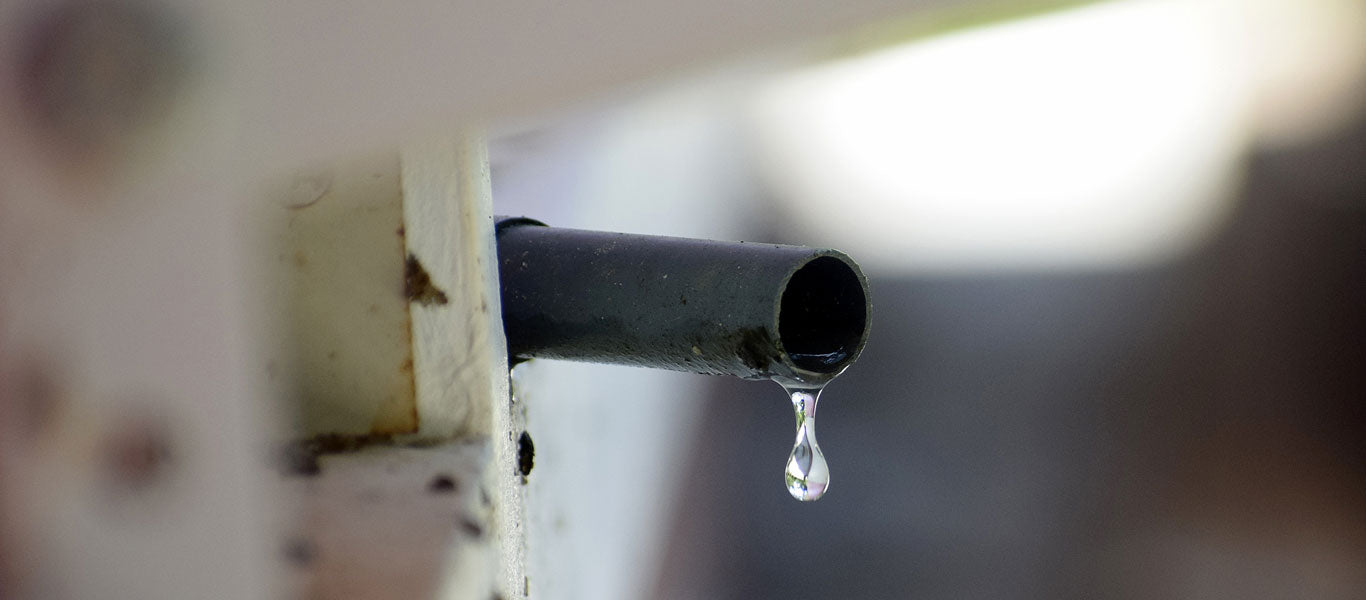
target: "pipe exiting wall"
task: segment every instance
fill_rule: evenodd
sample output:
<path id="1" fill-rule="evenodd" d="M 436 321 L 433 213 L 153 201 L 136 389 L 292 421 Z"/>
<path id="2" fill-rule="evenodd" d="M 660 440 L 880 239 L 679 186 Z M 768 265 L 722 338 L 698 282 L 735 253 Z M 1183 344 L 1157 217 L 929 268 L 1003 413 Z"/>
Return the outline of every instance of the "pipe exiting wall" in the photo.
<path id="1" fill-rule="evenodd" d="M 777 378 L 819 385 L 831 379 L 856 359 L 865 343 L 870 323 L 867 280 L 851 258 L 835 250 L 771 244 L 715 241 L 553 228 L 527 218 L 500 217 L 496 224 L 503 320 L 512 360 L 543 358 L 621 364 L 754 379 Z"/>

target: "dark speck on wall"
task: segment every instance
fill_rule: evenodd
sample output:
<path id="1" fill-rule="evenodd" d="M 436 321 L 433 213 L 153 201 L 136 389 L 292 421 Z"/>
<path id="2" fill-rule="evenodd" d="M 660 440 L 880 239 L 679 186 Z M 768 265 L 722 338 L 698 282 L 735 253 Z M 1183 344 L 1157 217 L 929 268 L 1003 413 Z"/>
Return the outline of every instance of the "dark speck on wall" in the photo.
<path id="1" fill-rule="evenodd" d="M 452 493 L 458 490 L 457 482 L 449 475 L 445 474 L 439 474 L 432 479 L 428 485 L 428 490 L 433 493 Z"/>
<path id="2" fill-rule="evenodd" d="M 313 544 L 309 540 L 301 538 L 294 538 L 287 542 L 285 548 L 285 556 L 292 563 L 298 566 L 302 567 L 310 565 L 313 561 L 316 554 L 316 550 Z"/>
<path id="3" fill-rule="evenodd" d="M 468 518 L 464 518 L 459 521 L 460 528 L 468 535 L 477 539 L 483 537 L 483 528 L 476 522 Z"/>
<path id="4" fill-rule="evenodd" d="M 531 437 L 528 432 L 523 431 L 520 436 L 518 442 L 518 468 L 520 473 L 524 478 L 530 474 L 534 465 L 534 445 Z"/>

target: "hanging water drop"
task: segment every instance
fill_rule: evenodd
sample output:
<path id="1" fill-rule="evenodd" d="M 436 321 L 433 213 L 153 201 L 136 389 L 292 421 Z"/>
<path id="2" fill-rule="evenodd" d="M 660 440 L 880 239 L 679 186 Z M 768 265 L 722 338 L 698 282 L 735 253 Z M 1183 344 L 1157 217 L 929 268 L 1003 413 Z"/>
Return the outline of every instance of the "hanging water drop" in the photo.
<path id="1" fill-rule="evenodd" d="M 785 469 L 785 480 L 789 493 L 799 501 L 813 501 L 821 498 L 829 486 L 829 472 L 827 463 L 816 439 L 815 430 L 815 418 L 818 399 L 824 385 L 815 386 L 779 381 L 790 397 L 795 411 L 797 428 L 796 439 Z"/>

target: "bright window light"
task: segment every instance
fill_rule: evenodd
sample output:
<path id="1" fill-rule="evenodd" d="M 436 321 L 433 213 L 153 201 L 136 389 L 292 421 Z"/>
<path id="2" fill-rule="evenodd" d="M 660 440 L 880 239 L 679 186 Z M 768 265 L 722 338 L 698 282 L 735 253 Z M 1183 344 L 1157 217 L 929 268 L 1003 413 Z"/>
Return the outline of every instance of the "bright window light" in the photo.
<path id="1" fill-rule="evenodd" d="M 756 114 L 758 149 L 765 178 L 792 211 L 803 236 L 843 246 L 873 269 L 948 271 L 1010 269 L 1124 268 L 1169 258 L 1206 238 L 1224 215 L 1250 135 L 1251 98 L 1259 80 L 1246 56 L 1245 28 L 1229 15 L 1230 1 L 1134 1 L 1107 3 L 910 44 L 790 75 L 768 87 L 759 99 Z"/>

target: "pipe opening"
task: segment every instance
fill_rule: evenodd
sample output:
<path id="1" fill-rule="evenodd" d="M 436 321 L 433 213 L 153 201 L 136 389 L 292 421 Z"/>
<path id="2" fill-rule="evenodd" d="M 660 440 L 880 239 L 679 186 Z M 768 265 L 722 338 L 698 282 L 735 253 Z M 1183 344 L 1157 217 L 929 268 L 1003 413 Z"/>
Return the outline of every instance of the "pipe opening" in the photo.
<path id="1" fill-rule="evenodd" d="M 835 373 L 858 350 L 863 339 L 867 320 L 867 303 L 862 279 L 852 267 L 836 257 L 823 256 L 809 262 L 794 273 L 782 294 L 778 325 L 781 344 L 797 367 L 817 373 Z"/>

